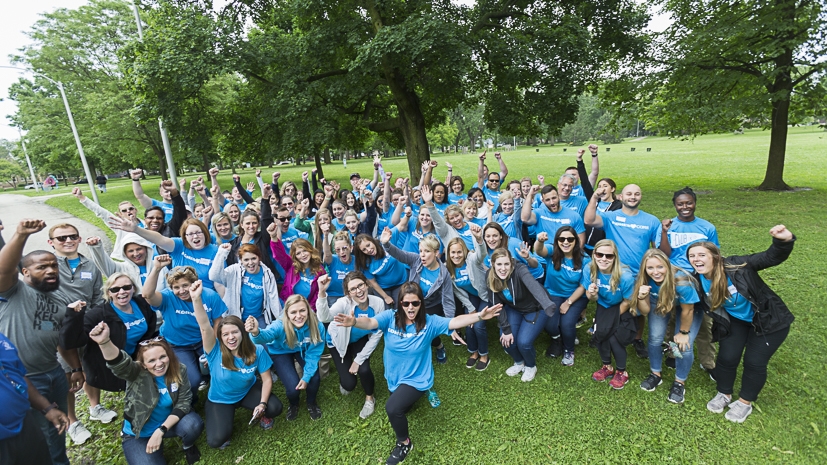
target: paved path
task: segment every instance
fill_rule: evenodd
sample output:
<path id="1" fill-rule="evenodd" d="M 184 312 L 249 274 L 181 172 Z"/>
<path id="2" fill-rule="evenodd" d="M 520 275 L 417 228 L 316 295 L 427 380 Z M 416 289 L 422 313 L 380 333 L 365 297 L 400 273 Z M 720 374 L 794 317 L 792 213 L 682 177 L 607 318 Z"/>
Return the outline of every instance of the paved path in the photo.
<path id="1" fill-rule="evenodd" d="M 111 250 L 112 246 L 104 231 L 93 225 L 57 208 L 45 204 L 45 200 L 52 196 L 34 197 L 12 194 L 1 194 L 0 199 L 0 219 L 4 225 L 3 236 L 7 241 L 13 234 L 19 221 L 25 218 L 44 219 L 48 226 L 42 231 L 29 237 L 25 247 L 24 253 L 39 249 L 52 250 L 48 242 L 48 229 L 55 224 L 64 223 L 69 223 L 77 227 L 83 239 L 93 236 L 99 236 L 103 239 L 106 250 Z M 79 252 L 88 256 L 85 244 L 81 244 Z"/>

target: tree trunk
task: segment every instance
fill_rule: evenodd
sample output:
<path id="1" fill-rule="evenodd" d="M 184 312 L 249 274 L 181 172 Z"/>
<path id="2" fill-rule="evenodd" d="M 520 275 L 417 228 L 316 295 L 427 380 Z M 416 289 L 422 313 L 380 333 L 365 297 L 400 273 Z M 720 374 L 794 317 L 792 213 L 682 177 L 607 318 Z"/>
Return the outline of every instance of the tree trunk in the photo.
<path id="1" fill-rule="evenodd" d="M 203 166 L 203 170 L 204 172 L 208 172 L 210 168 L 210 163 L 208 158 L 206 152 L 203 152 L 202 155 Z"/>
<path id="2" fill-rule="evenodd" d="M 168 175 L 166 171 L 167 167 L 165 156 L 163 153 L 158 153 L 156 150 L 156 154 L 158 161 L 159 165 L 159 171 L 163 181 L 168 179 Z"/>
<path id="3" fill-rule="evenodd" d="M 331 164 L 331 161 L 330 150 L 328 146 L 325 146 L 323 152 L 323 158 L 324 164 Z M 321 173 L 321 168 L 318 164 L 318 161 L 317 163 L 317 168 Z"/>
<path id="4" fill-rule="evenodd" d="M 790 100 L 789 98 L 773 102 L 769 152 L 767 166 L 765 176 L 763 181 L 758 188 L 760 190 L 790 190 L 790 186 L 785 183 L 783 179 L 786 150 L 786 142 L 788 130 L 788 119 Z"/>
<path id="5" fill-rule="evenodd" d="M 321 157 L 318 148 L 314 152 L 314 156 L 315 166 L 317 171 L 316 178 L 318 180 L 324 177 L 323 170 L 322 160 L 324 156 L 325 163 L 330 163 L 329 158 L 329 148 L 325 147 L 323 151 Z"/>

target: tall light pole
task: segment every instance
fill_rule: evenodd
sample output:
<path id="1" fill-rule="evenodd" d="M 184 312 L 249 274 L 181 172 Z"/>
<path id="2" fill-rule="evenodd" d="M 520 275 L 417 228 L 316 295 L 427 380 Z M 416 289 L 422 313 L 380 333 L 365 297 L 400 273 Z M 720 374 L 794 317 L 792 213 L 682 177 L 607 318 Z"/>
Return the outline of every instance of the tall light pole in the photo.
<path id="1" fill-rule="evenodd" d="M 0 66 L 0 68 L 6 68 L 29 72 L 36 76 L 46 79 L 56 85 L 60 92 L 75 140 L 87 180 L 91 192 L 95 203 L 99 204 L 97 193 L 92 175 L 88 165 L 73 117 L 64 88 L 62 83 L 54 80 L 42 74 L 27 69 L 8 66 Z"/>
<path id="2" fill-rule="evenodd" d="M 36 193 L 39 189 L 33 168 L 30 159 L 28 155 L 26 146 L 20 129 L 18 126 L 18 131 L 20 139 L 26 160 L 29 170 L 31 176 L 33 181 L 35 188 Z"/>
<path id="3" fill-rule="evenodd" d="M 158 119 L 159 128 L 165 153 L 169 174 L 174 186 L 178 186 L 177 178 L 177 174 L 174 163 L 167 131 L 166 130 L 162 119 L 160 116 Z M 137 27 L 138 35 L 140 41 L 143 41 L 143 30 L 138 7 L 134 0 L 133 0 L 132 5 Z"/>

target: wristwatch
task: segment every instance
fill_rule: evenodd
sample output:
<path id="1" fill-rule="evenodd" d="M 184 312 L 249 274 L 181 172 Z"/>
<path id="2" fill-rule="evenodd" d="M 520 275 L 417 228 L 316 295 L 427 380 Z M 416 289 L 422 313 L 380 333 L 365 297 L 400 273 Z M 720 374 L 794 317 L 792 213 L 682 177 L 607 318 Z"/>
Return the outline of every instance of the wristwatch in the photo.
<path id="1" fill-rule="evenodd" d="M 164 435 L 167 434 L 168 430 L 168 428 L 164 425 L 163 424 L 159 426 L 158 429 L 161 430 Z"/>
<path id="2" fill-rule="evenodd" d="M 54 402 L 52 402 L 52 403 L 43 409 L 42 408 L 41 412 L 44 416 L 50 411 L 58 408 L 58 405 Z"/>

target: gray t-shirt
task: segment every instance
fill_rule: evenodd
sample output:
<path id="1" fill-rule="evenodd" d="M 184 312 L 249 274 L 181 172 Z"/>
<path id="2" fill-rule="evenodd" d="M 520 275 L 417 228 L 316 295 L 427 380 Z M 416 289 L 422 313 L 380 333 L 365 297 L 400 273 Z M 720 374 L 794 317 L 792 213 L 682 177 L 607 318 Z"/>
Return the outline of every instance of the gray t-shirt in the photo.
<path id="1" fill-rule="evenodd" d="M 56 357 L 56 351 L 59 343 L 60 331 L 67 307 L 70 302 L 69 297 L 59 289 L 48 293 L 38 291 L 19 279 L 12 288 L 0 294 L 0 331 L 7 336 L 18 349 L 19 355 L 29 375 L 44 373 L 59 367 Z"/>

